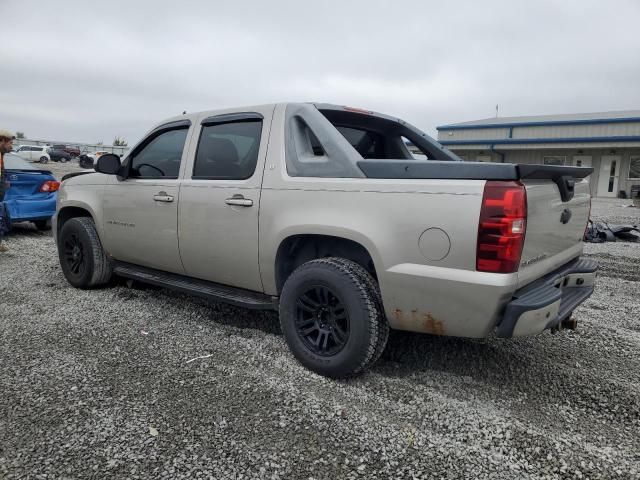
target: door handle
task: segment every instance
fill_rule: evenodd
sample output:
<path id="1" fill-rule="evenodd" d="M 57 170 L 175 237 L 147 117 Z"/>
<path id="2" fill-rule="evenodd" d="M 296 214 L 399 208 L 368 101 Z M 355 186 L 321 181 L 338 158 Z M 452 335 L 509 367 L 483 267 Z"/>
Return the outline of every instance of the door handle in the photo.
<path id="1" fill-rule="evenodd" d="M 162 191 L 157 193 L 157 194 L 153 196 L 154 201 L 170 203 L 171 202 L 173 202 L 174 198 L 172 195 L 168 195 L 165 191 Z"/>
<path id="2" fill-rule="evenodd" d="M 239 194 L 234 194 L 231 198 L 227 198 L 224 202 L 228 205 L 238 206 L 249 207 L 253 206 L 253 200 L 249 199 L 245 199 L 243 195 Z"/>

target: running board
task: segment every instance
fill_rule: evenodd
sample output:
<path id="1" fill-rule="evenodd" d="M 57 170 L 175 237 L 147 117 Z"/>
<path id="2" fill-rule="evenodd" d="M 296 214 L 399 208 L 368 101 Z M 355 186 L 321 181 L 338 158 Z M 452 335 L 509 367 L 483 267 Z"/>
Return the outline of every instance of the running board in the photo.
<path id="1" fill-rule="evenodd" d="M 114 261 L 113 272 L 119 276 L 162 287 L 172 290 L 208 299 L 213 301 L 225 303 L 241 307 L 260 310 L 278 310 L 278 304 L 277 297 L 273 297 L 260 293 L 207 281 L 161 271 L 122 262 Z"/>

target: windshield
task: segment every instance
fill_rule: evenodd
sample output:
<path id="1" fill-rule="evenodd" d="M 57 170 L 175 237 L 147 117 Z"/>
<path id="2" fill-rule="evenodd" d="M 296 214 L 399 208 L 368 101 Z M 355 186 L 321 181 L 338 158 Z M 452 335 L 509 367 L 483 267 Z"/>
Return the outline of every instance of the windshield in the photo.
<path id="1" fill-rule="evenodd" d="M 22 170 L 37 170 L 37 168 L 17 155 L 8 153 L 3 156 L 5 169 Z"/>

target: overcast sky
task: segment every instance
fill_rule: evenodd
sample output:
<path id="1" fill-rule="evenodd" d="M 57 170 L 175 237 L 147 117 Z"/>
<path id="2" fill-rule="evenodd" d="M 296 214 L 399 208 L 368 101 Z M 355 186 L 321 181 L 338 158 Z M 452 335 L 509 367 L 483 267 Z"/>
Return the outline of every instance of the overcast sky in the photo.
<path id="1" fill-rule="evenodd" d="M 110 144 L 116 134 L 133 143 L 156 122 L 184 111 L 194 111 L 285 101 L 318 101 L 361 107 L 399 116 L 434 136 L 437 125 L 493 117 L 498 103 L 500 116 L 507 116 L 640 109 L 640 0 L 515 1 L 278 1 L 64 1 L 0 0 L 0 127 L 25 132 L 29 138 Z"/>

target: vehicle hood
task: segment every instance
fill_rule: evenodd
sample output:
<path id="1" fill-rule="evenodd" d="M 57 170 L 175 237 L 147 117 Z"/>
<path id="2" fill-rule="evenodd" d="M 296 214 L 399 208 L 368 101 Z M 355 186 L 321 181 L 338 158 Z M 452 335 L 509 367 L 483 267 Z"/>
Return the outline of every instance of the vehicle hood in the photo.
<path id="1" fill-rule="evenodd" d="M 68 174 L 62 177 L 62 186 L 64 187 L 76 185 L 104 185 L 108 183 L 110 176 L 89 170 L 87 171 L 79 171 Z"/>

